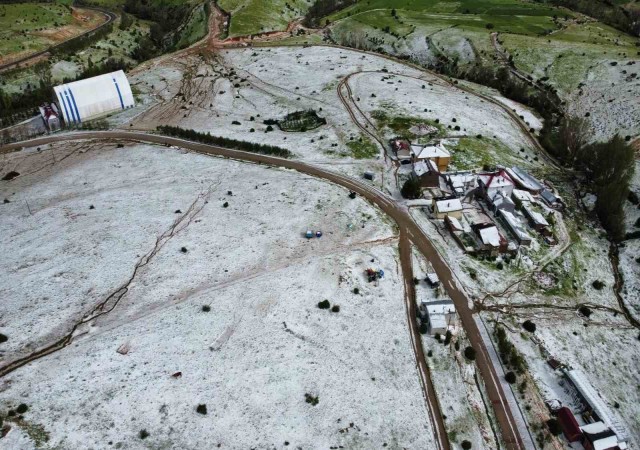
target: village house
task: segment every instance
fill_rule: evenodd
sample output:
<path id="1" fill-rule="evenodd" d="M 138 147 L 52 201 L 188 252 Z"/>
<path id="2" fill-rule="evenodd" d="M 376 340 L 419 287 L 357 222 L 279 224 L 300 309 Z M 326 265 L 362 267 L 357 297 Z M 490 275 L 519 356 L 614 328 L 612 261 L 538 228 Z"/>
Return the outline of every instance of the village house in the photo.
<path id="1" fill-rule="evenodd" d="M 458 220 L 462 218 L 463 208 L 460 199 L 453 197 L 448 198 L 433 198 L 432 202 L 434 215 L 435 215 L 437 219 L 443 219 L 448 216 L 458 219 Z"/>
<path id="2" fill-rule="evenodd" d="M 582 426 L 581 430 L 583 434 L 582 440 L 582 444 L 585 450 L 619 450 L 626 449 L 627 445 L 623 442 L 619 442 L 618 438 L 614 432 L 601 421 Z"/>
<path id="3" fill-rule="evenodd" d="M 513 181 L 504 169 L 501 169 L 496 172 L 480 174 L 478 177 L 478 184 L 480 195 L 488 200 L 493 199 L 498 193 L 502 193 L 506 197 L 510 197 L 513 191 L 515 186 Z"/>
<path id="4" fill-rule="evenodd" d="M 469 192 L 475 188 L 476 183 L 477 175 L 470 172 L 457 172 L 455 173 L 449 173 L 445 175 L 446 183 L 449 187 L 457 196 L 461 197 L 466 196 Z"/>
<path id="5" fill-rule="evenodd" d="M 535 200 L 531 193 L 527 191 L 518 189 L 514 189 L 512 192 L 512 198 L 516 204 L 519 203 L 525 205 L 523 204 L 533 203 L 536 201 Z"/>
<path id="6" fill-rule="evenodd" d="M 507 168 L 506 171 L 511 178 L 519 188 L 530 192 L 535 194 L 539 194 L 544 188 L 543 184 L 535 178 L 520 168 L 518 167 L 513 167 L 511 168 Z"/>
<path id="7" fill-rule="evenodd" d="M 418 180 L 420 187 L 425 188 L 430 188 L 439 187 L 440 183 L 440 175 L 437 167 L 433 161 L 429 160 L 417 161 L 413 166 L 412 176 Z"/>
<path id="8" fill-rule="evenodd" d="M 504 210 L 508 211 L 512 213 L 515 211 L 515 204 L 508 195 L 507 197 L 501 190 L 492 198 L 488 202 L 491 207 L 493 212 L 496 214 L 500 211 Z"/>
<path id="9" fill-rule="evenodd" d="M 550 225 L 542 214 L 532 209 L 530 205 L 524 205 L 522 209 L 523 214 L 528 220 L 531 227 L 537 231 L 544 235 L 551 235 Z"/>
<path id="10" fill-rule="evenodd" d="M 498 256 L 498 254 L 507 252 L 508 246 L 508 242 L 500 233 L 497 227 L 491 223 L 487 223 L 485 224 L 481 224 L 473 225 L 472 228 L 476 234 L 480 242 L 479 250 L 488 254 L 491 256 Z"/>
<path id="11" fill-rule="evenodd" d="M 531 236 L 526 232 L 521 221 L 512 213 L 508 211 L 501 211 L 500 216 L 503 220 L 506 227 L 516 240 L 518 244 L 524 246 L 528 246 L 531 244 L 532 240 Z"/>
<path id="12" fill-rule="evenodd" d="M 426 146 L 418 145 L 411 145 L 411 153 L 416 161 L 431 160 L 436 164 L 439 172 L 446 172 L 452 156 L 442 143 L 437 143 L 439 144 Z"/>
<path id="13" fill-rule="evenodd" d="M 556 209 L 562 209 L 563 205 L 561 198 L 557 196 L 548 189 L 543 189 L 540 196 L 545 204 L 550 207 Z"/>
<path id="14" fill-rule="evenodd" d="M 399 138 L 395 138 L 390 140 L 390 144 L 395 156 L 402 162 L 405 161 L 410 162 L 412 157 L 411 150 L 411 146 L 409 141 L 405 139 Z"/>
<path id="15" fill-rule="evenodd" d="M 434 335 L 438 333 L 444 335 L 448 329 L 455 326 L 457 318 L 457 314 L 452 300 L 446 299 L 447 300 L 422 301 L 419 310 L 421 317 L 424 323 L 427 323 L 429 334 Z"/>

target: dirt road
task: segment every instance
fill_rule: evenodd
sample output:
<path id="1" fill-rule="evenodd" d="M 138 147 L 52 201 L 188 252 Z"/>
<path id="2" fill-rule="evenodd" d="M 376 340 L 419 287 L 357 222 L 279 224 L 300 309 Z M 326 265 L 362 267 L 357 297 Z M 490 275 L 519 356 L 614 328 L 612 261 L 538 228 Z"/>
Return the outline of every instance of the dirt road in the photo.
<path id="1" fill-rule="evenodd" d="M 90 139 L 101 140 L 126 140 L 181 147 L 198 153 L 260 164 L 264 164 L 291 169 L 335 183 L 359 194 L 378 207 L 395 221 L 399 227 L 401 236 L 409 241 L 429 260 L 448 294 L 453 301 L 468 337 L 477 353 L 476 363 L 495 413 L 507 449 L 526 449 L 524 445 L 497 375 L 470 307 L 471 302 L 461 286 L 457 285 L 452 271 L 426 235 L 409 214 L 408 210 L 374 187 L 362 181 L 299 161 L 291 160 L 217 147 L 164 136 L 144 133 L 119 131 L 94 131 L 90 132 L 61 134 L 39 138 L 24 142 L 9 144 L 0 148 L 0 154 L 18 150 L 26 146 L 36 146 L 59 142 L 74 141 Z M 0 377 L 6 375 L 8 368 L 0 368 Z M 441 428 L 436 424 L 433 431 L 439 433 Z"/>

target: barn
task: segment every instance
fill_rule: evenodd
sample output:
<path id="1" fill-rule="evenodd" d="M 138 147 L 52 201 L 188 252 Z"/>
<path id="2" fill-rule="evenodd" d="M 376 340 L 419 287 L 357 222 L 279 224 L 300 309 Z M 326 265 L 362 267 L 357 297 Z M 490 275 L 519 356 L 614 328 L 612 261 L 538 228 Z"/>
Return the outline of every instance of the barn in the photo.
<path id="1" fill-rule="evenodd" d="M 135 103 L 132 91 L 125 73 L 122 70 L 53 87 L 64 120 L 67 125 L 74 125 L 118 111 L 133 107 Z"/>

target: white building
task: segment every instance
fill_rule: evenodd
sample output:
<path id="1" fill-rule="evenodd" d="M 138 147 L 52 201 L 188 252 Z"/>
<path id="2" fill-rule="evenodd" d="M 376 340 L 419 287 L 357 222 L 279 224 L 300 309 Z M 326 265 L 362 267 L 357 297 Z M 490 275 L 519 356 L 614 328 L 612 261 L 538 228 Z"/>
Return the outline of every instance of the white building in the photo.
<path id="1" fill-rule="evenodd" d="M 135 103 L 132 91 L 125 73 L 121 70 L 115 72 L 73 82 L 54 87 L 60 111 L 67 125 L 77 124 L 106 115 L 113 112 L 133 107 Z"/>
<path id="2" fill-rule="evenodd" d="M 457 314 L 452 300 L 448 299 L 447 300 L 425 301 L 421 303 L 420 309 L 422 320 L 427 323 L 429 332 L 432 336 L 437 333 L 444 335 L 446 331 L 455 326 L 457 318 Z"/>

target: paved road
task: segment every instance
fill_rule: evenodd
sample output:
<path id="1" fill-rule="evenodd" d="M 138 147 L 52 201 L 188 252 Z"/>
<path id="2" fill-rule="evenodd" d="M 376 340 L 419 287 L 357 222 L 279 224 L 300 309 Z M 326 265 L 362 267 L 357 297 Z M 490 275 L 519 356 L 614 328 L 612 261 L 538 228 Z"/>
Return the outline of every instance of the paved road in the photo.
<path id="1" fill-rule="evenodd" d="M 17 60 L 1 65 L 0 66 L 0 72 L 4 71 L 11 68 L 27 62 L 33 59 L 36 59 L 75 39 L 78 39 L 90 34 L 112 23 L 117 17 L 117 15 L 109 11 L 96 7 L 83 6 L 82 8 L 98 11 L 106 16 L 106 21 L 97 27 L 50 47 L 42 51 L 31 54 Z"/>
<path id="2" fill-rule="evenodd" d="M 86 139 L 109 140 L 118 139 L 176 146 L 207 155 L 224 157 L 242 161 L 288 168 L 329 181 L 342 186 L 359 194 L 377 206 L 397 223 L 402 237 L 408 239 L 430 262 L 441 281 L 444 288 L 453 301 L 468 337 L 477 352 L 476 363 L 495 413 L 507 449 L 521 450 L 525 448 L 498 376 L 494 368 L 469 304 L 471 304 L 462 287 L 457 285 L 452 271 L 419 226 L 413 219 L 407 210 L 381 191 L 362 181 L 299 161 L 291 160 L 217 147 L 165 136 L 136 132 L 114 131 L 92 131 L 79 133 L 59 134 L 6 145 L 0 148 L 0 154 L 18 150 L 25 146 L 36 146 L 59 142 L 74 141 Z M 434 432 L 440 431 L 435 427 Z"/>

